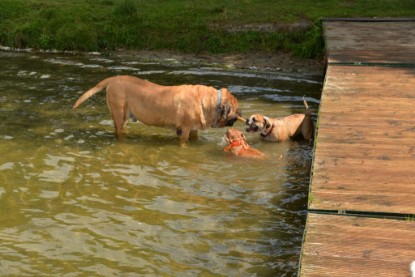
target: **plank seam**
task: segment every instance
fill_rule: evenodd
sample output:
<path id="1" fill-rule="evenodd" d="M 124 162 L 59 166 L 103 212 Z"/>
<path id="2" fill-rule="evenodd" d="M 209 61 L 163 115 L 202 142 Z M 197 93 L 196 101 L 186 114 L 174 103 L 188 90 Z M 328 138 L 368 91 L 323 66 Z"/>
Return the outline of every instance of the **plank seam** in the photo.
<path id="1" fill-rule="evenodd" d="M 408 18 L 403 17 L 401 18 L 324 18 L 323 17 L 322 22 L 334 22 L 338 21 L 343 22 L 415 22 L 415 18 L 410 17 Z"/>
<path id="2" fill-rule="evenodd" d="M 415 67 L 415 62 L 405 63 L 386 63 L 368 62 L 328 62 L 327 61 L 328 65 L 339 66 L 361 66 L 374 67 L 399 68 L 410 68 Z"/>
<path id="3" fill-rule="evenodd" d="M 415 214 L 394 213 L 382 212 L 370 212 L 360 211 L 338 210 L 334 210 L 314 209 L 307 209 L 308 213 L 317 214 L 337 215 L 342 216 L 350 216 L 357 217 L 372 218 L 393 219 L 409 221 L 415 221 Z"/>

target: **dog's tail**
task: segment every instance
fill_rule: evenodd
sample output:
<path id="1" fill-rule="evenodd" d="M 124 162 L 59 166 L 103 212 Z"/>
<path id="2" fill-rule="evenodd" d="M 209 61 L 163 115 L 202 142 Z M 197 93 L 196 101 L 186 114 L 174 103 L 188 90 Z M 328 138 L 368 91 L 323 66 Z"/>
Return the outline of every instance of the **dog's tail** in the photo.
<path id="1" fill-rule="evenodd" d="M 305 107 L 306 111 L 305 114 L 307 115 L 311 115 L 311 111 L 310 110 L 308 104 L 305 99 L 305 94 L 303 97 L 303 103 Z"/>
<path id="2" fill-rule="evenodd" d="M 309 107 L 305 99 L 305 94 L 303 97 L 303 103 L 307 111 L 308 109 L 309 111 Z"/>
<path id="3" fill-rule="evenodd" d="M 95 94 L 106 88 L 109 83 L 114 77 L 110 77 L 101 81 L 96 85 L 92 88 L 87 91 L 77 100 L 73 106 L 73 110 L 74 109 L 76 108 L 86 100 Z"/>

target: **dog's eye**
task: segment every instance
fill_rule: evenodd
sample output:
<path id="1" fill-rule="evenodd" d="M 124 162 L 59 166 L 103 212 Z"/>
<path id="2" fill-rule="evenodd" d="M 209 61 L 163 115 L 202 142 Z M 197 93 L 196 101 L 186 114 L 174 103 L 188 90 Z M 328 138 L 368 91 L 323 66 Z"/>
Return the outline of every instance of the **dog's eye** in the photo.
<path id="1" fill-rule="evenodd" d="M 252 121 L 255 122 L 257 121 L 256 118 L 252 118 Z"/>

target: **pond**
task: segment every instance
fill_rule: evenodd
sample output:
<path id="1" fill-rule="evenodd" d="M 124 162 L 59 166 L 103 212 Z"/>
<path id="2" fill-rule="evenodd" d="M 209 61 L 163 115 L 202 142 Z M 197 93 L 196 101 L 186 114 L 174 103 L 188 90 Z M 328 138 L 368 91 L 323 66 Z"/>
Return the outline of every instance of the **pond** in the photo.
<path id="1" fill-rule="evenodd" d="M 306 141 L 292 141 L 273 143 L 261 141 L 257 134 L 246 134 L 251 146 L 267 153 L 269 159 L 263 161 L 243 159 L 224 153 L 222 140 L 227 128 L 202 130 L 198 140 L 189 142 L 186 148 L 180 147 L 175 132 L 171 130 L 146 126 L 140 123 L 127 123 L 125 139 L 117 141 L 103 91 L 92 97 L 77 109 L 72 111 L 72 105 L 81 94 L 108 76 L 126 74 L 137 76 L 163 85 L 202 84 L 228 88 L 238 99 L 243 116 L 258 113 L 276 117 L 304 111 L 302 99 L 304 95 L 316 118 L 322 84 L 320 80 L 268 72 L 232 71 L 215 68 L 141 62 L 131 58 L 96 55 L 76 55 L 0 52 L 0 240 L 0 268 L 4 274 L 20 276 L 294 276 L 297 272 L 306 213 L 308 188 L 313 145 Z M 243 130 L 247 127 L 238 121 L 233 127 Z"/>

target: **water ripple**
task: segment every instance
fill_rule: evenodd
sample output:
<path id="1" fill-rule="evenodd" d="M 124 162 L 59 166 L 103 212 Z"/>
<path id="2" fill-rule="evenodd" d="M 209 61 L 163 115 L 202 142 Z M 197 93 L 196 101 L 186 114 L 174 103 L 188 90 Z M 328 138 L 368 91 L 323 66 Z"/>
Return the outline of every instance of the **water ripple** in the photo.
<path id="1" fill-rule="evenodd" d="M 268 154 L 270 160 L 253 162 L 224 153 L 221 141 L 226 129 L 211 129 L 199 133 L 199 139 L 188 143 L 186 147 L 180 147 L 174 131 L 137 124 L 127 124 L 125 139 L 115 140 L 112 120 L 105 103 L 105 94 L 97 94 L 74 112 L 71 107 L 81 93 L 102 79 L 115 74 L 145 75 L 148 79 L 161 84 L 199 83 L 228 88 L 235 93 L 245 117 L 251 112 L 287 115 L 300 108 L 303 94 L 310 103 L 318 104 L 320 85 L 312 81 L 283 75 L 252 72 L 237 72 L 204 68 L 199 69 L 156 65 L 95 56 L 1 53 L 0 72 L 4 79 L 0 83 L 0 128 L 0 181 L 0 255 L 2 272 L 16 276 L 63 276 L 92 275 L 115 276 L 131 275 L 150 276 L 290 276 L 296 273 L 305 217 L 312 147 L 307 142 L 265 143 L 256 135 L 247 134 L 250 145 Z M 234 127 L 244 129 L 244 125 L 237 123 Z"/>

